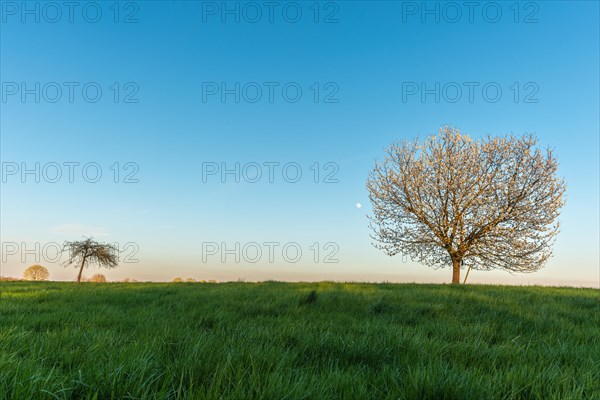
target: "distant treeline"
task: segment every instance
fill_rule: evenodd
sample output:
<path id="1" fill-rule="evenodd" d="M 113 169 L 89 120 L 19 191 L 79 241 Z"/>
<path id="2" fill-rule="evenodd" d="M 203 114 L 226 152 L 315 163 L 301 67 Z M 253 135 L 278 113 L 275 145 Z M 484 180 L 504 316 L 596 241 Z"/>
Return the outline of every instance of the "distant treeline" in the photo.
<path id="1" fill-rule="evenodd" d="M 108 281 L 103 274 L 96 274 L 89 278 L 82 277 L 81 282 L 93 282 L 97 283 L 110 282 L 119 283 L 117 282 L 128 283 L 149 283 L 146 281 L 139 281 L 133 278 L 125 278 L 121 280 Z M 211 279 L 209 280 L 197 280 L 193 278 L 175 278 L 170 282 L 179 283 L 191 282 L 196 283 L 219 283 L 219 281 Z M 31 281 L 30 279 L 10 277 L 11 276 L 0 276 L 0 281 Z"/>

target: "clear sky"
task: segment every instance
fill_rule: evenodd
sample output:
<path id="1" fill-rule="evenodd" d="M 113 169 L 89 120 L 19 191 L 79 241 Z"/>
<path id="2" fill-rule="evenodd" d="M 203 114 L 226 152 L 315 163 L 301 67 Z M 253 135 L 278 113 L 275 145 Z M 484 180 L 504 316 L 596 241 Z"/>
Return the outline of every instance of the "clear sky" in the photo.
<path id="1" fill-rule="evenodd" d="M 536 133 L 542 145 L 554 147 L 569 188 L 554 256 L 544 270 L 528 275 L 511 275 L 505 272 L 471 272 L 470 282 L 599 286 L 599 2 L 577 1 L 443 3 L 354 1 L 320 2 L 80 2 L 76 4 L 3 1 L 0 44 L 2 93 L 0 118 L 2 175 L 1 203 L 2 275 L 17 276 L 38 257 L 56 280 L 73 280 L 77 272 L 58 263 L 54 244 L 92 234 L 97 240 L 118 243 L 126 255 L 117 269 L 105 272 L 108 279 L 172 280 L 175 276 L 224 280 L 353 280 L 413 282 L 450 282 L 451 270 L 434 270 L 398 257 L 389 257 L 372 247 L 366 215 L 370 208 L 364 183 L 371 168 L 390 142 L 434 133 L 448 123 L 473 136 Z"/>

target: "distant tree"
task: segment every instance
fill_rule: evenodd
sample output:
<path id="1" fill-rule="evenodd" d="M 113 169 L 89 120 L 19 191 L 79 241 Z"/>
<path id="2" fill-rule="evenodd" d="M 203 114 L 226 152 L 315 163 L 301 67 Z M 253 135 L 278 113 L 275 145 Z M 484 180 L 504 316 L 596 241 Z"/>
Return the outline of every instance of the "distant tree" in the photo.
<path id="1" fill-rule="evenodd" d="M 29 267 L 24 271 L 23 276 L 23 280 L 34 281 L 44 281 L 48 280 L 49 274 L 48 270 L 44 267 L 36 264 Z"/>
<path id="2" fill-rule="evenodd" d="M 427 265 L 435 267 L 449 266 L 453 269 L 452 283 L 459 283 L 461 267 L 485 270 L 500 269 L 517 272 L 532 272 L 542 268 L 552 254 L 551 246 L 559 229 L 557 218 L 564 203 L 565 182 L 557 176 L 558 162 L 550 149 L 543 151 L 536 147 L 537 142 L 534 136 L 487 137 L 481 140 L 474 140 L 453 128 L 445 127 L 437 134 L 422 141 L 405 141 L 391 146 L 384 161 L 376 164 L 368 179 L 367 185 L 374 215 L 370 218 L 376 246 L 391 256 L 402 253 Z"/>
<path id="3" fill-rule="evenodd" d="M 177 277 L 173 279 L 172 282 L 177 283 L 183 282 L 183 279 L 181 277 Z"/>
<path id="4" fill-rule="evenodd" d="M 136 279 L 125 277 L 127 278 L 124 278 L 123 282 L 128 283 L 134 283 L 138 281 Z"/>
<path id="5" fill-rule="evenodd" d="M 91 238 L 87 238 L 81 241 L 65 242 L 63 250 L 68 253 L 68 258 L 64 266 L 73 265 L 79 268 L 79 273 L 76 281 L 80 283 L 83 270 L 85 266 L 94 265 L 101 267 L 114 268 L 118 265 L 118 249 L 114 246 L 110 244 L 97 242 Z"/>
<path id="6" fill-rule="evenodd" d="M 106 278 L 105 275 L 98 273 L 94 274 L 88 281 L 89 282 L 103 283 L 106 282 Z"/>
<path id="7" fill-rule="evenodd" d="M 197 281 L 193 278 L 188 278 L 184 281 L 187 282 L 192 283 Z"/>

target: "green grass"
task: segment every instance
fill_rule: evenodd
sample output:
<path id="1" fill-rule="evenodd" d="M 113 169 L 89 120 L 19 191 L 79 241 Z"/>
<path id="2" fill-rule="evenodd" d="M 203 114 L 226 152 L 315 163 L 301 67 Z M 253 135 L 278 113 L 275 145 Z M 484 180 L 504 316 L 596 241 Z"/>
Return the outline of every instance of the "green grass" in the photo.
<path id="1" fill-rule="evenodd" d="M 94 284 L 1 282 L 0 287 L 0 399 L 75 399 L 79 398 L 114 399 L 154 398 L 159 399 L 337 399 L 600 399 L 600 291 L 592 289 L 463 285 L 292 283 L 157 284 Z"/>

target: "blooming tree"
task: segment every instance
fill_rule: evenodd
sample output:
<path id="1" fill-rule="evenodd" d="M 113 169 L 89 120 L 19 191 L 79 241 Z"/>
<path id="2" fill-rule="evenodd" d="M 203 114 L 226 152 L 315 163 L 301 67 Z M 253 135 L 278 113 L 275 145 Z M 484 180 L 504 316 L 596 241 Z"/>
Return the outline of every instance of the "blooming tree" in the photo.
<path id="1" fill-rule="evenodd" d="M 103 283 L 107 282 L 105 275 L 98 273 L 94 274 L 88 281 L 89 282 Z"/>
<path id="2" fill-rule="evenodd" d="M 44 267 L 36 264 L 29 267 L 24 271 L 23 276 L 23 280 L 34 281 L 44 281 L 48 280 L 49 276 L 48 270 Z"/>
<path id="3" fill-rule="evenodd" d="M 550 149 L 542 150 L 538 148 L 536 138 L 530 135 L 521 136 L 491 137 L 475 140 L 451 127 L 442 127 L 438 134 L 424 139 L 397 143 L 387 149 L 385 161 L 376 164 L 366 181 L 374 214 L 370 218 L 375 246 L 390 256 L 403 253 L 420 262 L 433 267 L 452 266 L 452 283 L 459 283 L 461 266 L 480 270 L 501 269 L 517 272 L 533 272 L 543 267 L 552 254 L 551 248 L 559 228 L 557 218 L 564 203 L 566 184 L 557 174 L 558 162 Z"/>

